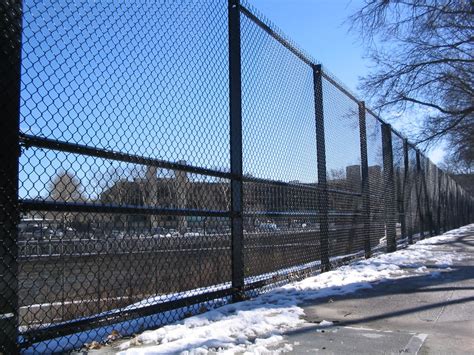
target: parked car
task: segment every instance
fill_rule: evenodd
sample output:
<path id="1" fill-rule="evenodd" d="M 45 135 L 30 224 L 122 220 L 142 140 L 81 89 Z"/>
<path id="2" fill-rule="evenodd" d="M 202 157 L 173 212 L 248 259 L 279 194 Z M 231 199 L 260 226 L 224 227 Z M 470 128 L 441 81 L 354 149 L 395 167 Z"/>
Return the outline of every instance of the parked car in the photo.
<path id="1" fill-rule="evenodd" d="M 265 232 L 271 232 L 278 231 L 281 229 L 274 223 L 261 223 L 258 227 L 257 229 L 260 231 Z"/>

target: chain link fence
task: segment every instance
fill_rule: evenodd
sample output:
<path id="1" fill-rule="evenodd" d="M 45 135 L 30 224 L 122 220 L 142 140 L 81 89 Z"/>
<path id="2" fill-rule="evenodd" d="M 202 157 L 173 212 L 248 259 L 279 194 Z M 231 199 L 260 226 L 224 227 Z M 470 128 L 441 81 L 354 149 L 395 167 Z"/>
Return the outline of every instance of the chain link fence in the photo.
<path id="1" fill-rule="evenodd" d="M 3 135 L 0 152 L 0 352 L 55 352 L 81 348 L 87 342 L 105 340 L 112 335 L 125 336 L 252 296 L 284 283 L 334 266 L 354 257 L 369 257 L 373 251 L 394 251 L 397 246 L 472 222 L 474 201 L 458 184 L 368 108 L 312 58 L 305 54 L 262 16 L 237 0 L 221 1 L 91 2 L 9 0 L 0 5 L 2 30 L 2 80 L 0 84 Z"/>

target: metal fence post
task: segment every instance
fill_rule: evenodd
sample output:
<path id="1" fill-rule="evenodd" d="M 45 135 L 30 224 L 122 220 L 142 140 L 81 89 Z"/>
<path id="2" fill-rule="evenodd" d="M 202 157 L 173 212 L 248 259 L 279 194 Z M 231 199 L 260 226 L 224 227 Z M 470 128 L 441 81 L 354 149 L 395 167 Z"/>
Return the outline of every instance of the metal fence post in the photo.
<path id="1" fill-rule="evenodd" d="M 384 189 L 385 195 L 384 202 L 387 244 L 387 252 L 392 252 L 396 250 L 396 220 L 395 189 L 394 182 L 393 159 L 391 129 L 391 125 L 383 123 L 382 126 L 382 137 L 383 157 L 384 179 Z"/>
<path id="2" fill-rule="evenodd" d="M 461 225 L 461 220 L 459 204 L 459 186 L 457 182 L 455 182 L 455 186 L 456 190 L 455 195 L 455 210 L 454 208 L 455 214 L 455 228 L 459 228 Z"/>
<path id="3" fill-rule="evenodd" d="M 451 229 L 451 219 L 450 215 L 451 211 L 450 206 L 450 186 L 449 175 L 445 173 L 445 184 L 444 182 L 445 187 L 444 200 L 445 201 L 444 206 L 445 213 L 444 220 L 444 227 L 445 231 L 447 231 Z"/>
<path id="4" fill-rule="evenodd" d="M 450 183 L 449 184 L 449 191 L 450 189 L 449 196 L 448 206 L 449 212 L 449 228 L 450 230 L 455 228 L 455 197 L 454 184 L 452 180 L 451 176 L 449 176 Z"/>
<path id="5" fill-rule="evenodd" d="M 370 205 L 368 164 L 367 143 L 366 120 L 366 113 L 365 102 L 362 101 L 358 103 L 359 117 L 360 147 L 361 151 L 361 185 L 362 203 L 364 246 L 365 257 L 368 258 L 371 256 L 370 233 Z"/>
<path id="6" fill-rule="evenodd" d="M 466 194 L 464 190 L 463 191 L 462 207 L 463 213 L 463 225 L 466 225 L 468 223 L 467 216 L 466 196 Z"/>
<path id="7" fill-rule="evenodd" d="M 417 149 L 416 152 L 416 180 L 417 188 L 416 186 L 417 196 L 417 203 L 419 214 L 419 230 L 420 238 L 424 240 L 425 222 L 425 217 L 423 209 L 424 209 L 422 202 L 422 185 L 423 183 L 421 171 L 421 164 L 420 153 Z"/>
<path id="8" fill-rule="evenodd" d="M 397 168 L 396 188 L 397 194 L 396 196 L 397 200 L 397 210 L 398 220 L 400 224 L 400 230 L 401 238 L 406 238 L 407 234 L 406 221 L 405 198 L 405 189 L 406 191 L 405 182 L 405 169 L 403 168 L 404 175 L 402 176 L 400 171 L 402 167 Z"/>
<path id="9" fill-rule="evenodd" d="M 413 243 L 413 222 L 412 217 L 411 194 L 411 185 L 412 183 L 409 178 L 409 171 L 410 167 L 409 158 L 409 154 L 408 150 L 409 150 L 408 140 L 404 139 L 403 147 L 404 161 L 404 189 L 405 191 L 404 196 L 404 200 L 406 200 L 405 213 L 405 217 L 406 231 L 408 239 L 408 243 L 411 244 Z M 409 211 L 410 216 L 407 216 L 407 211 Z M 408 197 L 407 194 L 407 187 L 410 186 L 408 190 Z"/>
<path id="10" fill-rule="evenodd" d="M 241 49 L 240 26 L 240 0 L 228 0 L 228 7 L 229 54 L 229 85 L 230 141 L 230 160 L 232 178 L 231 183 L 231 224 L 232 246 L 232 286 L 234 290 L 234 301 L 241 300 L 243 296 L 244 278 L 243 235 L 243 210 L 242 155 L 242 113 L 241 90 Z"/>
<path id="11" fill-rule="evenodd" d="M 466 225 L 470 223 L 469 216 L 469 210 L 468 199 L 468 195 L 466 191 L 464 191 L 464 199 L 463 203 L 464 217 L 464 221 L 463 225 Z"/>
<path id="12" fill-rule="evenodd" d="M 320 247 L 321 269 L 322 272 L 330 270 L 329 253 L 329 226 L 328 215 L 329 203 L 327 187 L 326 160 L 325 135 L 324 124 L 323 94 L 322 83 L 322 65 L 313 65 L 312 68 L 313 72 L 313 76 L 315 111 L 317 154 L 318 182 L 319 191 L 318 202 L 318 206 L 317 210 L 319 218 L 320 234 Z"/>
<path id="13" fill-rule="evenodd" d="M 0 19 L 2 40 L 0 82 L 0 111 L 3 117 L 0 121 L 0 129 L 2 136 L 0 143 L 0 292 L 0 353 L 13 354 L 18 352 L 17 344 L 18 330 L 18 271 L 17 258 L 18 254 L 17 243 L 18 233 L 17 226 L 19 221 L 18 190 L 19 127 L 20 80 L 21 62 L 22 0 L 11 0 L 0 2 Z"/>
<path id="14" fill-rule="evenodd" d="M 448 231 L 450 229 L 449 220 L 449 177 L 445 172 L 444 174 L 444 185 L 443 206 L 444 210 L 443 219 L 443 226 L 444 232 Z"/>
<path id="15" fill-rule="evenodd" d="M 429 234 L 431 236 L 433 236 L 434 227 L 433 226 L 433 219 L 432 210 L 430 204 L 430 197 L 427 186 L 427 180 L 428 176 L 426 176 L 425 165 L 427 163 L 425 163 L 421 170 L 422 179 L 423 197 L 424 195 L 425 211 L 426 215 L 425 216 L 425 222 L 427 223 L 426 227 L 428 228 Z M 425 156 L 425 160 L 426 162 L 426 157 Z"/>
<path id="16" fill-rule="evenodd" d="M 459 225 L 458 220 L 459 220 L 458 213 L 458 191 L 457 184 L 458 183 L 454 182 L 454 194 L 453 209 L 454 227 L 454 228 L 458 228 Z"/>
<path id="17" fill-rule="evenodd" d="M 441 203 L 441 198 L 442 188 L 441 190 L 442 182 L 442 174 L 441 170 L 437 167 L 436 166 L 437 186 L 437 201 L 436 222 L 436 233 L 438 236 L 441 232 Z"/>

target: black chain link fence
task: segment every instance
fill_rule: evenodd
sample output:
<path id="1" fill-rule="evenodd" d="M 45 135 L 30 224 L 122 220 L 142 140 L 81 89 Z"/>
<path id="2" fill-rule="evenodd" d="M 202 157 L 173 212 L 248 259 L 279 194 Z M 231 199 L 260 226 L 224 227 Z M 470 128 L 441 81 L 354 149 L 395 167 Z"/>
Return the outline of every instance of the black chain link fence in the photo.
<path id="1" fill-rule="evenodd" d="M 350 258 L 368 256 L 375 251 L 394 251 L 399 244 L 445 231 L 473 221 L 473 198 L 354 96 L 329 73 L 289 41 L 265 19 L 236 0 L 224 1 L 90 2 L 9 0 L 0 4 L 2 31 L 1 129 L 3 134 L 0 151 L 0 352 L 13 353 L 20 351 L 43 353 L 81 348 L 85 342 L 102 341 L 111 335 L 129 335 L 256 294 L 282 283 L 327 269 Z"/>

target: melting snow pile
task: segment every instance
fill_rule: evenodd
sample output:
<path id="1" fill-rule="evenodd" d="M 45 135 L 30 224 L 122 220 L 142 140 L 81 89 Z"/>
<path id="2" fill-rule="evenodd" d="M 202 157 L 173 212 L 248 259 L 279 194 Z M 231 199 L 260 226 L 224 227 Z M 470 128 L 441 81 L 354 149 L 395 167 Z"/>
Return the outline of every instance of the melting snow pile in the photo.
<path id="1" fill-rule="evenodd" d="M 397 252 L 377 256 L 370 259 L 356 262 L 329 272 L 278 288 L 251 300 L 225 306 L 152 331 L 147 331 L 120 345 L 121 354 L 165 354 L 172 353 L 195 354 L 204 354 L 208 352 L 243 353 L 257 353 L 266 352 L 270 348 L 274 352 L 285 352 L 293 350 L 289 344 L 281 345 L 284 332 L 303 326 L 305 322 L 303 318 L 304 310 L 297 305 L 305 301 L 326 297 L 352 293 L 360 289 L 371 288 L 373 283 L 416 275 L 429 274 L 434 277 L 440 274 L 435 270 L 429 269 L 423 265 L 435 265 L 440 269 L 449 268 L 455 260 L 461 260 L 464 256 L 452 250 L 439 245 L 456 237 L 459 233 L 474 228 L 474 224 L 444 234 L 440 236 L 426 239 Z"/>

